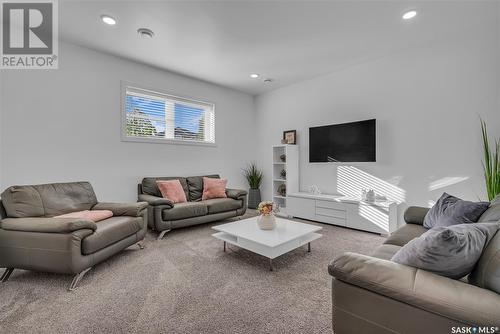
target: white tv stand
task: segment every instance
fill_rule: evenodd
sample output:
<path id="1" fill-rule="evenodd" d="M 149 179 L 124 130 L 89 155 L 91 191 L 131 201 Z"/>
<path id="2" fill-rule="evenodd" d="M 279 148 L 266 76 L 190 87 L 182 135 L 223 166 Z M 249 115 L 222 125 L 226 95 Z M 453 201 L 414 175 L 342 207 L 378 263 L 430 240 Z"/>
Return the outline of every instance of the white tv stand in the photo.
<path id="1" fill-rule="evenodd" d="M 367 231 L 387 235 L 393 232 L 397 227 L 397 203 L 389 201 L 370 203 L 355 199 L 342 196 L 322 194 L 313 194 L 305 192 L 287 193 L 287 215 L 294 217 L 300 218 Z"/>

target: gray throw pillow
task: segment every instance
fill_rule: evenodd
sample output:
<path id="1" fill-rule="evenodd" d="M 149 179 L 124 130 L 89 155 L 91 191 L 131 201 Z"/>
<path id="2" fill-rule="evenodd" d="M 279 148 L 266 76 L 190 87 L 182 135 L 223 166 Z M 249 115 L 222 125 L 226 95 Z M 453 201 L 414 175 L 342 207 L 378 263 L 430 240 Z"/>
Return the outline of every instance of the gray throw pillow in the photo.
<path id="1" fill-rule="evenodd" d="M 474 224 L 463 224 L 446 227 L 437 227 L 429 230 L 419 237 L 412 240 L 400 249 L 390 260 L 401 264 L 418 268 L 444 276 L 456 279 L 463 277 L 471 272 L 487 244 L 495 234 L 500 226 L 498 223 L 478 223 Z"/>
<path id="2" fill-rule="evenodd" d="M 488 208 L 490 203 L 488 202 L 476 202 L 466 201 L 445 193 L 443 193 L 434 206 L 429 210 L 424 218 L 423 226 L 429 229 L 434 227 L 443 226 L 449 226 L 457 224 L 473 223 L 477 222 L 479 218 Z"/>

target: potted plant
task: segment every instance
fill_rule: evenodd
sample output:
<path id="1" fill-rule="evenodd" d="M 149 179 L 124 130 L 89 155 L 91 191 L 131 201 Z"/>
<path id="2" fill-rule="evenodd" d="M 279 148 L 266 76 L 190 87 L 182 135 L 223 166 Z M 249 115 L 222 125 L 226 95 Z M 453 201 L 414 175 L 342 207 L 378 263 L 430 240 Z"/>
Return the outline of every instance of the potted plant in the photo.
<path id="1" fill-rule="evenodd" d="M 489 201 L 492 201 L 500 192 L 500 140 L 496 138 L 494 148 L 490 148 L 487 131 L 486 124 L 482 119 L 480 119 L 481 125 L 483 144 L 483 152 L 484 158 L 482 162 L 483 166 L 484 175 L 485 179 L 486 189 Z"/>
<path id="2" fill-rule="evenodd" d="M 251 163 L 247 168 L 242 171 L 249 185 L 250 189 L 249 188 L 248 206 L 249 208 L 256 209 L 261 200 L 260 188 L 263 178 L 263 172 L 257 167 L 255 163 Z"/>

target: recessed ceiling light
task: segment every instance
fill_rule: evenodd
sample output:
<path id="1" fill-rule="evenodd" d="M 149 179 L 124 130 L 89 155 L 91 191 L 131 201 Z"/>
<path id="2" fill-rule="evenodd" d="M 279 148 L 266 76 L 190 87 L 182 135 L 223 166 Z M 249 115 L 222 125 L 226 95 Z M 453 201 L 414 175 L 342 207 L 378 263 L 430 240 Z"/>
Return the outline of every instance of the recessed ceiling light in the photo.
<path id="1" fill-rule="evenodd" d="M 262 81 L 265 83 L 271 83 L 275 80 L 271 78 L 267 78 Z"/>
<path id="2" fill-rule="evenodd" d="M 116 20 L 112 17 L 108 15 L 102 15 L 101 18 L 101 20 L 105 23 L 109 25 L 114 25 L 116 24 Z"/>
<path id="3" fill-rule="evenodd" d="M 253 78 L 259 78 L 259 76 L 261 75 L 257 74 L 253 73 L 255 74 L 250 74 L 250 77 Z"/>
<path id="4" fill-rule="evenodd" d="M 409 11 L 403 14 L 402 18 L 405 20 L 408 20 L 413 18 L 417 15 L 417 11 L 413 10 Z"/>
<path id="5" fill-rule="evenodd" d="M 145 28 L 139 28 L 137 31 L 139 35 L 143 38 L 149 39 L 153 38 L 154 34 L 154 33 L 151 29 Z"/>

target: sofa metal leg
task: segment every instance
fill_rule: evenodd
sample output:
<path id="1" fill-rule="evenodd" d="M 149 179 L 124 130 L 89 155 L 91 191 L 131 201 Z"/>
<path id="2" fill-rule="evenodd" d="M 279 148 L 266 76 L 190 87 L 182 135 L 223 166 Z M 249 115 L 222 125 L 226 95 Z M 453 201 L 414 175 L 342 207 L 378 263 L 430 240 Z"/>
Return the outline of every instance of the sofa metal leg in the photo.
<path id="1" fill-rule="evenodd" d="M 158 235 L 157 240 L 160 240 L 164 238 L 162 237 L 164 237 L 166 233 L 170 232 L 170 230 L 165 230 L 161 232 L 160 231 L 159 237 Z"/>
<path id="2" fill-rule="evenodd" d="M 78 284 L 84 276 L 92 267 L 90 267 L 75 275 L 68 289 L 68 291 L 73 291 L 77 289 Z"/>
<path id="3" fill-rule="evenodd" d="M 1 282 L 5 282 L 7 281 L 14 270 L 14 268 L 6 268 L 0 279 Z"/>
<path id="4" fill-rule="evenodd" d="M 137 243 L 137 244 L 139 248 L 140 250 L 141 248 L 141 250 L 145 248 L 145 244 L 143 240 L 142 240 L 138 242 Z"/>

